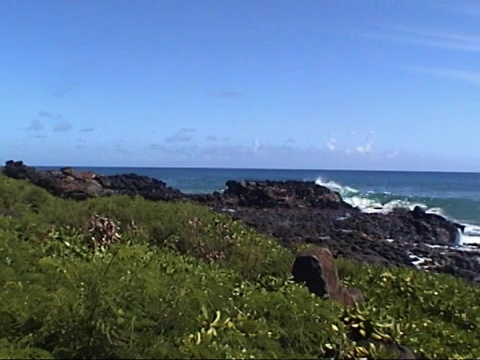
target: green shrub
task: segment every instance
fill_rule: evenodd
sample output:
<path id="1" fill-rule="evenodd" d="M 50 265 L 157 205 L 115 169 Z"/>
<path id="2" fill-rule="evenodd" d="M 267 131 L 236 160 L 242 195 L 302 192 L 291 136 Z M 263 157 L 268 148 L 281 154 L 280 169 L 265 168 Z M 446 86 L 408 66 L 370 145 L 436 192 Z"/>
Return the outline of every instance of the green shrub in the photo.
<path id="1" fill-rule="evenodd" d="M 311 295 L 304 286 L 293 283 L 290 272 L 294 255 L 269 238 L 224 215 L 216 214 L 203 207 L 183 202 L 152 202 L 136 197 L 117 196 L 77 202 L 55 198 L 23 181 L 0 177 L 0 230 L 0 358 L 317 358 L 321 357 L 354 358 L 393 358 L 397 355 L 380 345 L 384 342 L 398 342 L 411 348 L 419 358 L 480 358 L 480 287 L 448 275 L 437 275 L 401 267 L 390 269 L 356 264 L 346 260 L 338 260 L 339 275 L 345 285 L 360 288 L 368 301 L 352 309 L 343 309 L 339 304 Z M 88 245 L 86 226 L 94 213 L 108 216 L 120 225 L 121 242 L 94 252 Z"/>

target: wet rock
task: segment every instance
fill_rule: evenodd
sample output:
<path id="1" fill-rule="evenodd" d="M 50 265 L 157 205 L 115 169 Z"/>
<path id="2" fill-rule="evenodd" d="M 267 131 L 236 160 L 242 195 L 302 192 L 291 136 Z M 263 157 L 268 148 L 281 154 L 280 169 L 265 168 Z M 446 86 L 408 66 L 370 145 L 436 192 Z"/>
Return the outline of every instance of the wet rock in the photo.
<path id="1" fill-rule="evenodd" d="M 439 215 L 435 214 L 426 213 L 423 209 L 417 206 L 407 215 L 415 228 L 418 235 L 429 237 L 429 235 L 433 235 L 435 242 L 441 244 L 454 244 L 458 242 L 459 230 L 463 231 L 464 226 L 452 222 Z"/>

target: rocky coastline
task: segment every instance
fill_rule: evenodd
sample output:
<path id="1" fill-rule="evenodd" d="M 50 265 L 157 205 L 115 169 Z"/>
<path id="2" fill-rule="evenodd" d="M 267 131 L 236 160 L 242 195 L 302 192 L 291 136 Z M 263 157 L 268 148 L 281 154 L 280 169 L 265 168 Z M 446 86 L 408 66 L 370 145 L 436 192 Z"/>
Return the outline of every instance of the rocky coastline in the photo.
<path id="1" fill-rule="evenodd" d="M 190 195 L 168 186 L 165 182 L 148 177 L 131 174 L 105 176 L 89 172 L 78 172 L 70 167 L 52 171 L 40 171 L 19 161 L 7 161 L 2 171 L 8 177 L 27 180 L 56 196 L 78 200 L 83 200 L 98 196 L 125 195 L 138 195 L 152 201 L 191 201 L 224 213 L 242 221 L 258 231 L 272 236 L 287 247 L 301 243 L 311 243 L 328 247 L 336 258 L 346 258 L 360 262 L 388 266 L 405 265 L 428 271 L 451 274 L 475 282 L 480 282 L 480 249 L 460 247 L 457 242 L 464 226 L 450 221 L 439 215 L 426 213 L 419 206 L 413 210 L 397 209 L 387 214 L 367 214 L 343 201 L 339 194 L 313 182 L 287 181 L 227 181 L 225 191 L 206 195 Z"/>

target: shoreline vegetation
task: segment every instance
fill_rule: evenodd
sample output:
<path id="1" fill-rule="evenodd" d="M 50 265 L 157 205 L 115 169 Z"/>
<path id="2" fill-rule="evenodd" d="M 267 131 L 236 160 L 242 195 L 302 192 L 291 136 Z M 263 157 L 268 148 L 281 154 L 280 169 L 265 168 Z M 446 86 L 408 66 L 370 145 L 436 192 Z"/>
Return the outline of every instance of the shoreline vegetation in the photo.
<path id="1" fill-rule="evenodd" d="M 40 172 L 19 162 L 7 162 L 0 179 L 0 358 L 238 358 L 480 358 L 480 288 L 476 282 L 478 253 L 453 250 L 460 226 L 438 216 L 415 210 L 386 215 L 363 214 L 342 201 L 339 195 L 323 187 L 295 182 L 229 182 L 223 194 L 186 196 L 160 181 L 132 175 L 108 177 L 66 169 L 55 172 Z M 334 257 L 342 286 L 358 289 L 365 300 L 347 308 L 334 299 L 311 294 L 305 284 L 293 281 L 292 267 L 298 255 L 319 247 L 329 247 Z M 409 256 L 427 251 L 431 261 L 422 267 Z"/>

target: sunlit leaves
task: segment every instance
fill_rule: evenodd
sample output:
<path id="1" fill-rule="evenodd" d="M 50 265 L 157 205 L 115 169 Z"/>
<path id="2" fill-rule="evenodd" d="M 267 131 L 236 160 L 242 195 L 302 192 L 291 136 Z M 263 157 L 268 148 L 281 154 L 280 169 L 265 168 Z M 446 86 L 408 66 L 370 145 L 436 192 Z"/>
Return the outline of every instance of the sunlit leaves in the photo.
<path id="1" fill-rule="evenodd" d="M 277 244 L 275 240 L 258 234 L 241 223 L 193 204 L 152 202 L 137 198 L 121 197 L 101 198 L 80 202 L 57 199 L 22 181 L 0 178 L 0 358 L 232 358 L 239 359 L 262 358 L 314 358 L 325 357 L 348 358 L 396 358 L 395 354 L 381 344 L 398 342 L 411 348 L 419 358 L 480 358 L 480 287 L 446 275 L 435 275 L 404 268 L 367 267 L 343 260 L 337 262 L 343 284 L 361 289 L 367 300 L 358 307 L 345 309 L 333 301 L 320 299 L 309 293 L 306 287 L 293 283 L 290 272 L 294 255 Z M 93 213 L 100 213 L 119 222 L 123 240 L 99 252 L 94 252 L 87 246 L 84 225 Z"/>

